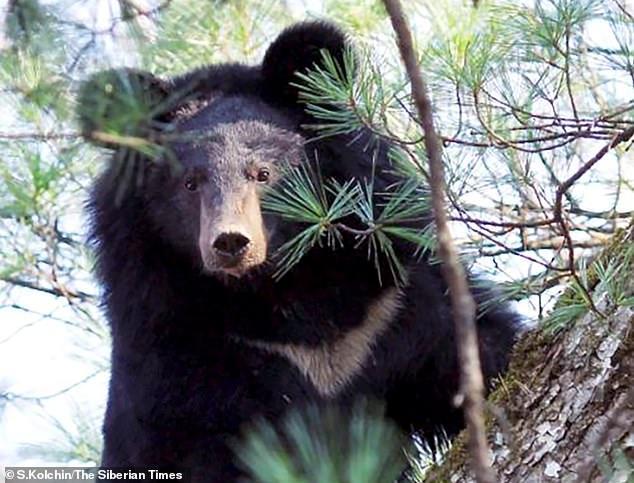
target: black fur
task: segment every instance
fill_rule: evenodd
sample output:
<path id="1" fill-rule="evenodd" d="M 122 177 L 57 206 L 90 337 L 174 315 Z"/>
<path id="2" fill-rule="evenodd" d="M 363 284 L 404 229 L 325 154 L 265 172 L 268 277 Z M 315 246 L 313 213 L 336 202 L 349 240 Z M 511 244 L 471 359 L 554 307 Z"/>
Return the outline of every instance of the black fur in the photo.
<path id="1" fill-rule="evenodd" d="M 104 300 L 113 333 L 112 374 L 105 424 L 104 466 L 180 466 L 194 468 L 197 481 L 230 482 L 240 475 L 226 443 L 258 415 L 275 421 L 289 409 L 312 403 L 348 404 L 357 397 L 366 396 L 386 402 L 387 415 L 408 431 L 417 430 L 427 439 L 444 432 L 453 436 L 463 425 L 461 414 L 452 404 L 459 378 L 453 327 L 447 291 L 438 266 L 414 259 L 412 247 L 400 243 L 395 247 L 410 272 L 399 313 L 376 342 L 361 372 L 334 397 L 323 396 L 287 359 L 244 342 L 294 342 L 311 348 L 336 339 L 362 323 L 370 303 L 394 283 L 384 274 L 382 287 L 378 282 L 375 269 L 365 250 L 353 249 L 349 242 L 344 249 L 315 248 L 278 283 L 271 278 L 269 261 L 237 280 L 203 273 L 198 249 L 200 202 L 189 202 L 182 187 L 182 170 L 174 170 L 169 163 L 145 162 L 135 168 L 144 173 L 142 187 L 136 187 L 119 203 L 121 163 L 131 162 L 123 147 L 114 153 L 115 160 L 96 182 L 91 197 L 92 235 L 96 245 L 98 276 L 104 287 Z M 186 172 L 203 168 L 213 187 L 233 183 L 243 170 L 242 159 L 227 159 L 233 137 L 252 132 L 258 146 L 272 141 L 271 149 L 289 154 L 311 136 L 302 127 L 307 117 L 288 84 L 294 71 L 305 69 L 320 59 L 316 54 L 322 46 L 340 58 L 345 39 L 333 26 L 313 23 L 293 27 L 272 44 L 262 67 L 218 64 L 166 82 L 127 70 L 118 74 L 142 80 L 137 82 L 152 102 L 162 102 L 161 121 L 171 120 L 180 131 L 200 130 L 218 134 L 210 141 L 172 143 L 170 148 Z M 377 192 L 395 181 L 387 156 L 387 145 L 378 144 L 378 157 L 366 150 L 370 134 L 364 132 L 307 142 L 303 148 L 309 160 L 318 160 L 326 178 L 367 180 L 375 162 Z M 506 367 L 507 355 L 519 328 L 518 316 L 507 307 L 497 305 L 477 321 L 486 384 Z M 104 79 L 102 73 L 84 86 L 80 102 L 84 132 L 88 138 L 101 125 L 90 97 Z M 300 229 L 292 223 L 267 215 L 264 222 L 269 236 L 269 254 Z M 118 107 L 110 105 L 101 115 L 111 113 Z M 217 203 L 212 195 L 202 203 Z M 131 134 L 147 131 L 131 128 Z"/>

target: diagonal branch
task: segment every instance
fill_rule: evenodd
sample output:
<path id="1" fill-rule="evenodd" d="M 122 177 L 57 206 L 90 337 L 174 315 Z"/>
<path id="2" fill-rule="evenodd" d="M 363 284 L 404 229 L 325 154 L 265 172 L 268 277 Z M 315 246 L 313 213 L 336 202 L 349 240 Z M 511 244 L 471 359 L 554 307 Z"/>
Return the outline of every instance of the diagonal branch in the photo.
<path id="1" fill-rule="evenodd" d="M 573 175 L 559 185 L 556 193 L 555 204 L 553 211 L 553 220 L 557 222 L 566 241 L 568 249 L 569 267 L 572 276 L 584 293 L 587 301 L 590 305 L 593 311 L 603 316 L 595 305 L 592 297 L 578 275 L 575 268 L 575 263 L 574 244 L 567 223 L 563 214 L 563 198 L 570 188 L 614 147 L 631 139 L 634 135 L 634 125 L 618 134 L 609 143 L 604 146 Z"/>
<path id="2" fill-rule="evenodd" d="M 399 0 L 383 0 L 397 36 L 399 48 L 411 83 L 413 98 L 417 108 L 424 134 L 424 140 L 429 162 L 432 203 L 438 238 L 440 257 L 442 261 L 443 273 L 449 287 L 456 330 L 456 335 L 461 373 L 461 394 L 464 399 L 463 406 L 468 433 L 472 467 L 478 482 L 494 483 L 496 479 L 490 465 L 490 453 L 487 445 L 483 413 L 484 405 L 484 387 L 479 358 L 475 318 L 475 304 L 469 289 L 464 269 L 461 264 L 449 230 L 447 214 L 445 210 L 445 186 L 441 147 L 441 143 L 434 127 L 431 102 L 427 93 L 426 85 L 420 72 L 410 32 Z"/>
<path id="3" fill-rule="evenodd" d="M 80 291 L 70 290 L 59 286 L 50 288 L 48 287 L 41 286 L 33 282 L 13 277 L 1 277 L 0 281 L 17 287 L 25 288 L 49 294 L 58 297 L 64 297 L 69 300 L 73 299 L 77 299 L 82 302 L 93 302 L 95 297 L 91 294 Z"/>

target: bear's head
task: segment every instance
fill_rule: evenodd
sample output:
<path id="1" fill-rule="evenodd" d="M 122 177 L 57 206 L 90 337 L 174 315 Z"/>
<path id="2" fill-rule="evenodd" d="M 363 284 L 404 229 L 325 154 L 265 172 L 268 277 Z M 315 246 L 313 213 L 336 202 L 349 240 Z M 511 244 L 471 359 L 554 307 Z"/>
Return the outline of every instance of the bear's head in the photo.
<path id="1" fill-rule="evenodd" d="M 79 99 L 80 120 L 84 136 L 93 143 L 115 151 L 110 165 L 100 184 L 110 187 L 111 203 L 128 203 L 127 195 L 137 200 L 160 240 L 191 259 L 206 273 L 240 277 L 268 265 L 272 252 L 299 232 L 301 228 L 262 211 L 262 198 L 266 191 L 280 181 L 288 170 L 304 163 L 319 163 L 324 174 L 343 183 L 353 177 L 363 180 L 372 174 L 372 155 L 344 140 L 310 141 L 315 134 L 304 127 L 312 121 L 299 97 L 297 75 L 319 66 L 326 50 L 341 66 L 346 46 L 345 36 L 329 23 L 314 22 L 298 24 L 287 29 L 271 44 L 260 66 L 228 64 L 207 67 L 175 79 L 163 80 L 148 73 L 126 69 L 98 73 L 82 86 Z M 149 157 L 143 140 L 154 141 L 163 148 L 154 158 Z M 118 130 L 115 136 L 108 129 L 115 124 Z M 130 128 L 121 132 L 122 125 Z"/>

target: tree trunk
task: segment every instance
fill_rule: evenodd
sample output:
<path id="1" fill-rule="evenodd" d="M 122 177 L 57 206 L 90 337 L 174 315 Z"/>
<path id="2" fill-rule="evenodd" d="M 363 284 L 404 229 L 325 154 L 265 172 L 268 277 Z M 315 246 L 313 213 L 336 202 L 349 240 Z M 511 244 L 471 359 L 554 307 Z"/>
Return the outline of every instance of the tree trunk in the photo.
<path id="1" fill-rule="evenodd" d="M 489 399 L 488 434 L 493 466 L 500 482 L 523 482 L 632 481 L 634 474 L 632 463 L 634 452 L 634 370 L 634 309 L 633 305 L 634 281 L 632 275 L 634 252 L 634 225 L 631 225 L 600 258 L 604 264 L 615 261 L 620 264 L 619 271 L 611 280 L 622 283 L 621 287 L 606 289 L 606 283 L 594 283 L 593 298 L 598 309 L 605 317 L 589 311 L 555 334 L 539 329 L 526 334 L 515 349 L 509 371 Z M 465 453 L 465 438 L 462 434 L 456 441 L 443 464 L 433 470 L 425 481 L 473 481 Z M 617 291 L 622 302 L 628 296 L 629 302 L 615 305 L 614 301 Z M 587 274 L 590 280 L 599 278 L 591 267 Z"/>

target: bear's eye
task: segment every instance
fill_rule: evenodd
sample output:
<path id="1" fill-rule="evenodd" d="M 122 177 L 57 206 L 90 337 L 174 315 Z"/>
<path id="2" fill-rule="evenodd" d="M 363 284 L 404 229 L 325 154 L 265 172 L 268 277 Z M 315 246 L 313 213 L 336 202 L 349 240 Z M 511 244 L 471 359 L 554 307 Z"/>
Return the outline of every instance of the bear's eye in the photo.
<path id="1" fill-rule="evenodd" d="M 269 170 L 266 168 L 262 168 L 258 171 L 257 176 L 257 178 L 256 178 L 258 182 L 263 183 L 267 182 L 269 180 L 270 174 Z"/>
<path id="2" fill-rule="evenodd" d="M 198 187 L 198 185 L 196 179 L 192 177 L 186 179 L 184 184 L 186 189 L 190 191 L 196 191 Z"/>

